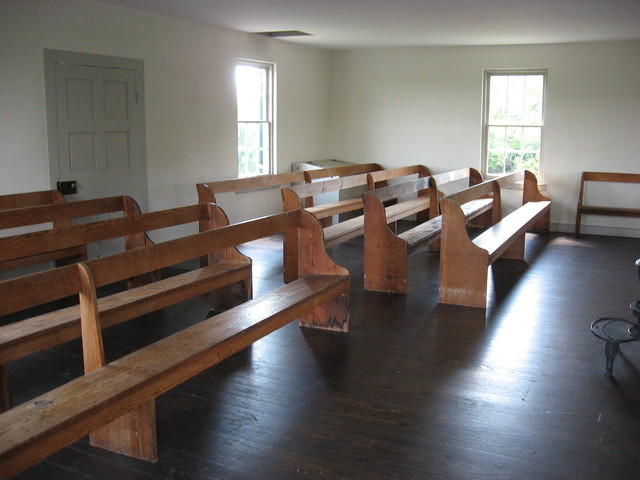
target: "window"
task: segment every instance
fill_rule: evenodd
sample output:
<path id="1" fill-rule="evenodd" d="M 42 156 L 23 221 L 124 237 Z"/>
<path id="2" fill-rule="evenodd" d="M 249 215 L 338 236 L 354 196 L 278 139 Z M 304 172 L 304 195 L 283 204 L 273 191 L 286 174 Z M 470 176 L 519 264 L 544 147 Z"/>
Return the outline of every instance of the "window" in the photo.
<path id="1" fill-rule="evenodd" d="M 246 177 L 274 173 L 275 169 L 274 142 L 275 133 L 273 120 L 274 114 L 273 89 L 274 77 L 274 64 L 250 61 L 241 61 L 236 65 L 235 74 L 237 101 L 238 141 L 238 177 Z"/>
<path id="2" fill-rule="evenodd" d="M 485 72 L 483 126 L 483 169 L 486 175 L 491 176 L 507 174 L 524 168 L 530 170 L 541 179 L 541 148 L 544 112 L 544 94 L 546 82 L 546 71 L 499 71 L 501 72 Z"/>

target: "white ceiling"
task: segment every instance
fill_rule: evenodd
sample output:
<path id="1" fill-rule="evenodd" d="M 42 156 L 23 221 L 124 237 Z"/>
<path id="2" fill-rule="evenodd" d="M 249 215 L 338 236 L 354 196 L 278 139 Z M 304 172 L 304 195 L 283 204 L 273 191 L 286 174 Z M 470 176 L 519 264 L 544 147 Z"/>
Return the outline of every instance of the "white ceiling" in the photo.
<path id="1" fill-rule="evenodd" d="M 433 45 L 484 45 L 544 43 L 631 39 L 640 39 L 640 0 L 106 0 L 136 9 L 151 11 L 248 32 L 283 30 L 302 30 L 314 36 L 290 38 L 286 40 L 322 47 L 335 48 Z"/>

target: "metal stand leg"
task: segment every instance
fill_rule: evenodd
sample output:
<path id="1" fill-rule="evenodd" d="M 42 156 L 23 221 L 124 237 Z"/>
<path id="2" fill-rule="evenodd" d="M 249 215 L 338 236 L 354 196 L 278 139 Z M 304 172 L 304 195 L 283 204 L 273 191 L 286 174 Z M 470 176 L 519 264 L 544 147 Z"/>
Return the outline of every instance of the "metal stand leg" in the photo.
<path id="1" fill-rule="evenodd" d="M 606 364 L 605 375 L 609 378 L 613 377 L 612 371 L 615 358 L 619 351 L 619 342 L 606 342 L 605 347 Z"/>

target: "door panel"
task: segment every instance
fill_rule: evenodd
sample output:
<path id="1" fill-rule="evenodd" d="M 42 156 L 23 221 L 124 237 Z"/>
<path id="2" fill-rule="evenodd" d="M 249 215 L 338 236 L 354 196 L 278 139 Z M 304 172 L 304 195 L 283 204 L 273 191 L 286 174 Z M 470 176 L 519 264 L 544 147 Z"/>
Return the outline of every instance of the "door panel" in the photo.
<path id="1" fill-rule="evenodd" d="M 78 193 L 68 198 L 72 201 L 120 195 L 131 195 L 145 211 L 147 203 L 146 168 L 144 137 L 144 113 L 141 95 L 142 87 L 142 62 L 134 60 L 54 51 L 46 51 L 48 105 L 53 111 L 48 114 L 50 138 L 52 165 L 52 181 L 65 180 L 77 180 Z M 122 240 L 112 240 L 90 246 L 90 256 L 103 256 L 122 250 Z M 119 216 L 112 214 L 83 219 L 83 223 Z"/>

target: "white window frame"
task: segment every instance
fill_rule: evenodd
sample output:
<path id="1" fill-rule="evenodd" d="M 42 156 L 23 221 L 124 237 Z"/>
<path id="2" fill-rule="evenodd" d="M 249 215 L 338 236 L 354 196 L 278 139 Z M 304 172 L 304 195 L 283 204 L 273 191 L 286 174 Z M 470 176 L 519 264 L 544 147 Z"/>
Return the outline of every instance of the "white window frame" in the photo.
<path id="1" fill-rule="evenodd" d="M 267 73 L 267 119 L 262 121 L 240 121 L 237 117 L 238 113 L 236 107 L 236 132 L 238 131 L 238 127 L 241 123 L 268 124 L 269 146 L 270 144 L 268 163 L 268 172 L 260 175 L 274 174 L 277 172 L 276 151 L 276 127 L 275 123 L 276 115 L 276 63 L 258 60 L 239 58 L 234 65 L 234 76 L 235 74 L 235 67 L 242 65 L 250 66 L 264 69 Z M 236 167 L 237 177 L 240 177 L 240 166 L 238 161 L 239 143 L 239 139 L 237 135 L 236 140 Z M 236 103 L 237 101 L 237 87 L 236 89 Z"/>
<path id="2" fill-rule="evenodd" d="M 543 159 L 545 128 L 545 116 L 547 100 L 547 85 L 548 69 L 492 69 L 484 70 L 483 77 L 482 127 L 481 169 L 483 174 L 486 178 L 490 178 L 500 176 L 497 174 L 488 174 L 487 149 L 489 122 L 488 124 L 489 110 L 490 82 L 490 77 L 498 75 L 543 75 L 543 94 L 542 117 L 540 125 L 514 125 L 512 126 L 537 127 L 541 128 L 540 141 L 540 152 L 538 172 L 537 178 L 539 183 L 542 183 L 544 178 Z"/>

